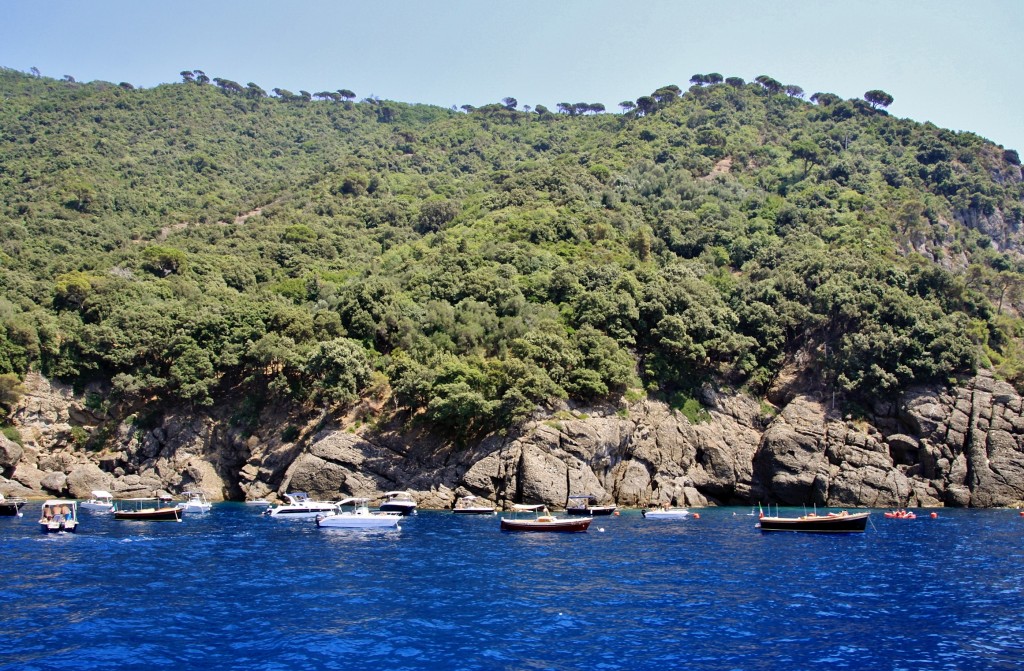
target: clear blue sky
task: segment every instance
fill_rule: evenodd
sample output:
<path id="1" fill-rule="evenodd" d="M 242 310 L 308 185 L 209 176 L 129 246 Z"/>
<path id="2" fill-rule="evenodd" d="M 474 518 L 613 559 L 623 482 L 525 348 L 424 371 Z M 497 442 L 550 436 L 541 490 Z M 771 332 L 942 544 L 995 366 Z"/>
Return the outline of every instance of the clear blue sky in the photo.
<path id="1" fill-rule="evenodd" d="M 692 74 L 714 72 L 750 80 L 761 74 L 802 87 L 809 95 L 820 90 L 849 98 L 880 88 L 894 97 L 889 113 L 955 130 L 968 130 L 1024 154 L 1024 88 L 1019 80 L 1024 18 L 1024 0 L 509 0 L 362 0 L 88 0 L 3 0 L 0 33 L 0 65 L 24 71 L 36 66 L 45 76 L 132 83 L 143 88 L 178 80 L 181 69 L 202 69 L 210 76 L 298 91 L 350 89 L 359 96 L 443 105 L 484 104 L 512 96 L 522 104 L 555 106 L 560 102 L 600 102 L 617 111 L 617 104 L 673 83 L 685 89 Z"/>

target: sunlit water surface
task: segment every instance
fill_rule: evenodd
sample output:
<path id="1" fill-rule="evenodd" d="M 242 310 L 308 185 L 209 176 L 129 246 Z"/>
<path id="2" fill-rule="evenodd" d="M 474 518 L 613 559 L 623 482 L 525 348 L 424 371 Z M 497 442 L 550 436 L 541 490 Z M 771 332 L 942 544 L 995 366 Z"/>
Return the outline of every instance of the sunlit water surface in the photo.
<path id="1" fill-rule="evenodd" d="M 403 521 L 400 532 L 319 530 L 313 522 L 274 521 L 241 504 L 219 504 L 208 514 L 187 516 L 182 523 L 123 522 L 83 510 L 79 534 L 43 535 L 36 528 L 34 503 L 22 518 L 0 518 L 0 669 L 21 671 L 115 669 L 363 670 L 582 669 L 794 670 L 805 669 L 1020 669 L 1024 663 L 1024 519 L 1015 511 L 939 511 L 939 519 L 889 520 L 876 510 L 864 535 L 761 534 L 749 509 L 705 509 L 699 519 L 646 521 L 636 510 L 596 520 L 586 534 L 518 534 L 499 531 L 498 519 L 425 511 Z"/>

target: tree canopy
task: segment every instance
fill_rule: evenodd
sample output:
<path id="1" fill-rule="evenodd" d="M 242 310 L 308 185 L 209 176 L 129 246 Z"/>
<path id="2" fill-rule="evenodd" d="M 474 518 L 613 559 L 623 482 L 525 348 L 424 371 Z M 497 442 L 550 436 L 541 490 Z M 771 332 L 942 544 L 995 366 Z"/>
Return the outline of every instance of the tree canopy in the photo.
<path id="1" fill-rule="evenodd" d="M 355 102 L 352 91 L 290 92 L 184 70 L 181 82 L 147 89 L 57 80 L 0 69 L 0 194 L 0 373 L 9 389 L 32 368 L 77 385 L 99 385 L 125 414 L 177 402 L 202 406 L 237 397 L 248 403 L 343 408 L 374 394 L 441 430 L 462 434 L 495 430 L 563 399 L 591 402 L 632 393 L 669 399 L 694 398 L 704 384 L 735 385 L 763 395 L 792 367 L 849 403 L 892 397 L 913 384 L 946 383 L 984 364 L 1019 386 L 1024 380 L 1019 315 L 1024 283 L 1020 231 L 1024 208 L 1019 157 L 978 137 L 891 117 L 880 109 L 893 99 L 877 90 L 856 101 L 818 92 L 805 102 L 802 89 L 762 74 L 749 84 L 737 77 L 695 74 L 687 91 L 669 83 L 609 114 L 601 104 L 565 102 L 521 112 L 515 99 L 462 111 L 373 99 Z"/>

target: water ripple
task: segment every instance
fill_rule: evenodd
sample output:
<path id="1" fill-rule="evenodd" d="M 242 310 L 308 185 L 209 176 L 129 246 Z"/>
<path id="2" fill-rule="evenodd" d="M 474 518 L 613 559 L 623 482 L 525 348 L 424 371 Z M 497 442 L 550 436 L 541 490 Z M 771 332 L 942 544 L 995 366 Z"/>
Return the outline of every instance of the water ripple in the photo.
<path id="1" fill-rule="evenodd" d="M 84 513 L 81 534 L 37 535 L 31 520 L 0 519 L 0 548 L 8 572 L 0 589 L 0 670 L 25 671 L 116 669 L 362 669 L 419 670 L 534 669 L 538 670 L 688 668 L 715 671 L 817 668 L 858 669 L 1012 669 L 1024 653 L 1024 627 L 1018 615 L 1024 581 L 1020 571 L 1023 521 L 1012 511 L 942 511 L 939 520 L 881 520 L 861 536 L 761 534 L 745 511 L 704 510 L 700 520 L 649 522 L 633 511 L 598 522 L 605 533 L 532 535 L 500 532 L 497 519 L 424 512 L 403 521 L 401 531 L 355 533 L 266 519 L 245 506 L 225 504 L 178 524 L 116 522 L 107 515 Z"/>

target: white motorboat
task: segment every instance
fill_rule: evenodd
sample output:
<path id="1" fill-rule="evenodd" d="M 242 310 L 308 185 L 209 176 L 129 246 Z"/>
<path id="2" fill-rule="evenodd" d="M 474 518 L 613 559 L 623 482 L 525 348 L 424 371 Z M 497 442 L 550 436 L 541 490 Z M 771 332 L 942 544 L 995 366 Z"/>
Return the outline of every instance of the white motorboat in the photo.
<path id="1" fill-rule="evenodd" d="M 187 490 L 182 493 L 186 496 L 186 501 L 177 503 L 176 507 L 185 512 L 194 513 L 203 513 L 208 512 L 212 509 L 212 505 L 201 491 Z"/>
<path id="2" fill-rule="evenodd" d="M 81 502 L 77 505 L 82 509 L 103 512 L 112 512 L 114 508 L 113 501 L 113 496 L 110 492 L 103 490 L 92 490 L 92 498 Z"/>
<path id="3" fill-rule="evenodd" d="M 270 502 L 262 497 L 258 499 L 249 499 L 245 501 L 245 505 L 258 506 L 269 506 Z"/>
<path id="4" fill-rule="evenodd" d="M 396 512 L 404 516 L 416 513 L 417 504 L 408 492 L 402 491 L 391 491 L 384 494 L 385 499 L 378 508 L 382 512 Z"/>
<path id="5" fill-rule="evenodd" d="M 77 501 L 70 499 L 51 499 L 44 502 L 42 506 L 39 522 L 42 533 L 75 532 L 78 526 L 77 509 Z"/>
<path id="6" fill-rule="evenodd" d="M 485 500 L 472 495 L 460 497 L 452 511 L 455 514 L 495 515 L 495 507 Z"/>
<path id="7" fill-rule="evenodd" d="M 643 517 L 651 519 L 682 519 L 686 518 L 691 514 L 690 511 L 684 508 L 672 507 L 664 507 L 662 508 L 653 508 L 642 511 Z"/>
<path id="8" fill-rule="evenodd" d="M 284 495 L 288 502 L 269 507 L 263 514 L 275 519 L 287 519 L 310 520 L 314 519 L 319 515 L 326 515 L 338 512 L 338 503 L 327 501 L 318 501 L 310 499 L 306 492 L 292 492 Z"/>
<path id="9" fill-rule="evenodd" d="M 338 502 L 339 511 L 332 514 L 316 516 L 317 526 L 323 528 L 362 529 L 398 529 L 402 514 L 398 512 L 379 512 L 369 511 L 367 498 L 348 498 Z M 346 510 L 345 506 L 352 506 Z"/>

